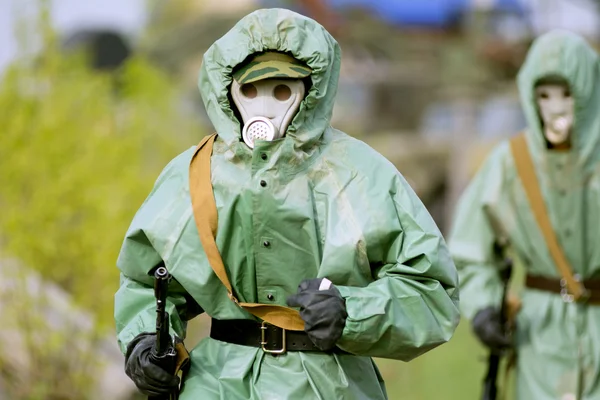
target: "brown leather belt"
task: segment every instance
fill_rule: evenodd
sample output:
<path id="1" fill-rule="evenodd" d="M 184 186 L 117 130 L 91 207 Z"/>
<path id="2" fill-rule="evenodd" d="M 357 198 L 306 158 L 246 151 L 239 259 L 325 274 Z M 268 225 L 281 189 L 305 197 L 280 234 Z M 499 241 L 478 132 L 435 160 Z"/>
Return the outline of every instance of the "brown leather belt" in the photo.
<path id="1" fill-rule="evenodd" d="M 570 303 L 569 299 L 565 284 L 561 279 L 532 275 L 527 274 L 525 281 L 525 286 L 529 288 L 560 294 L 562 295 L 564 300 Z M 596 305 L 600 305 L 600 279 L 590 279 L 582 282 L 583 285 L 587 290 L 590 296 L 580 301 L 580 302 L 592 304 Z"/>

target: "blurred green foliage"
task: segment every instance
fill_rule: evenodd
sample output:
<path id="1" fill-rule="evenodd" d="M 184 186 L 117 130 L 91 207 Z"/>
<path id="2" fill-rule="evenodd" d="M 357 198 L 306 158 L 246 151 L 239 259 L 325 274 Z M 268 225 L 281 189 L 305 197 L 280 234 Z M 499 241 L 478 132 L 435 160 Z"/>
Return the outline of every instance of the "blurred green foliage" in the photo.
<path id="1" fill-rule="evenodd" d="M 115 263 L 124 234 L 136 210 L 140 206 L 160 171 L 173 156 L 197 142 L 202 136 L 195 122 L 184 116 L 177 101 L 177 89 L 166 76 L 140 56 L 133 57 L 119 71 L 106 73 L 91 70 L 87 65 L 85 54 L 65 54 L 60 52 L 54 34 L 42 23 L 43 51 L 33 59 L 21 59 L 7 71 L 0 83 L 0 124 L 2 131 L 0 150 L 0 206 L 2 213 L 0 220 L 0 249 L 5 257 L 15 258 L 58 284 L 72 294 L 79 305 L 97 314 L 100 327 L 112 326 L 112 297 L 118 286 L 118 273 Z"/>
<path id="2" fill-rule="evenodd" d="M 383 359 L 377 359 L 376 361 L 386 382 L 389 398 L 394 399 L 427 400 L 436 399 L 451 400 L 476 399 L 480 396 L 481 386 L 487 368 L 485 350 L 478 344 L 470 333 L 468 321 L 462 321 L 455 335 L 451 341 L 408 363 Z"/>
<path id="3" fill-rule="evenodd" d="M 42 49 L 34 53 L 27 51 L 0 78 L 0 261 L 2 272 L 0 303 L 3 326 L 0 330 L 0 397 L 18 400 L 62 400 L 100 398 L 95 389 L 106 383 L 104 367 L 123 363 L 118 350 L 111 351 L 106 337 L 113 337 L 113 296 L 120 283 L 116 260 L 127 227 L 162 169 L 173 156 L 198 142 L 203 135 L 196 121 L 182 112 L 180 89 L 171 79 L 140 55 L 133 56 L 119 70 L 103 72 L 91 69 L 85 51 L 64 53 L 50 27 L 46 5 L 40 0 L 41 12 L 37 21 L 21 24 L 17 32 L 22 48 L 31 50 L 30 39 Z M 114 386 L 124 383 L 113 375 L 106 375 Z M 56 290 L 55 283 L 70 295 Z"/>

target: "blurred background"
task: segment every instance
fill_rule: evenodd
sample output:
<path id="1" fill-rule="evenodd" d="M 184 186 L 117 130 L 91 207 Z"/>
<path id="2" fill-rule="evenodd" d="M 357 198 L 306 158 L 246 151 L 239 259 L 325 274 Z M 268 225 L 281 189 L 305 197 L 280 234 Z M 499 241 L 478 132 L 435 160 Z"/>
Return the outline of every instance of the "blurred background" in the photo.
<path id="1" fill-rule="evenodd" d="M 565 28 L 581 34 L 596 46 L 600 37 L 600 0 L 294 0 L 0 0 L 0 399 L 29 400 L 105 399 L 124 400 L 142 399 L 123 372 L 123 357 L 117 348 L 112 317 L 113 295 L 119 284 L 115 262 L 125 231 L 167 161 L 212 131 L 195 84 L 204 51 L 247 13 L 261 7 L 286 7 L 317 19 L 337 38 L 343 50 L 342 71 L 333 125 L 370 144 L 395 164 L 411 184 L 446 234 L 456 200 L 493 144 L 525 127 L 514 80 L 532 39 L 551 28 Z M 478 396 L 485 371 L 485 352 L 471 336 L 468 324 L 463 320 L 453 340 L 409 364 L 378 359 L 391 399 L 472 399 Z M 190 348 L 207 333 L 206 316 L 191 322 L 186 345 Z"/>

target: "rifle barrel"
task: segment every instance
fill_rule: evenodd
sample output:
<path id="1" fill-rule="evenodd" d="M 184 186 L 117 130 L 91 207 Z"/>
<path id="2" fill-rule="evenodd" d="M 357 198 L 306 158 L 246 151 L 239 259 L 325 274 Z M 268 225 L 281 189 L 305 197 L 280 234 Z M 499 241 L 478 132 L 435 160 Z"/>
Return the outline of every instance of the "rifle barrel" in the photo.
<path id="1" fill-rule="evenodd" d="M 488 359 L 488 370 L 483 385 L 482 400 L 496 400 L 497 396 L 497 379 L 501 355 L 498 350 L 491 350 Z M 507 300 L 510 278 L 512 273 L 513 264 L 511 258 L 504 259 L 504 267 L 500 272 L 501 278 L 503 282 L 503 291 L 502 300 L 500 308 L 500 325 L 504 331 L 503 333 L 508 333 L 508 307 Z"/>
<path id="2" fill-rule="evenodd" d="M 166 267 L 161 266 L 156 270 L 154 275 L 155 277 L 154 287 L 156 302 L 156 310 L 157 314 L 156 327 L 157 340 L 156 341 L 156 355 L 161 356 L 168 352 L 171 346 L 169 338 L 169 327 L 168 314 L 166 311 L 166 300 L 170 275 Z"/>

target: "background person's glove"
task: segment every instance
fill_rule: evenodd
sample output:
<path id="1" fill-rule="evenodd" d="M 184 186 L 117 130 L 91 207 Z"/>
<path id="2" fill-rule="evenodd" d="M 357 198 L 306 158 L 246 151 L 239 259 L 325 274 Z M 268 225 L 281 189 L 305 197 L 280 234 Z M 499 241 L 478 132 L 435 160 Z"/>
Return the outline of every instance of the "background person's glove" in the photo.
<path id="1" fill-rule="evenodd" d="M 500 320 L 500 310 L 491 306 L 477 312 L 472 322 L 472 326 L 475 334 L 484 345 L 493 350 L 503 350 L 512 347 L 512 342 L 510 336 L 505 332 Z"/>
<path id="2" fill-rule="evenodd" d="M 172 373 L 166 370 L 160 365 L 160 361 L 151 356 L 152 350 L 156 342 L 156 333 L 141 333 L 133 339 L 127 347 L 125 366 L 125 372 L 132 380 L 140 391 L 147 396 L 155 396 L 166 395 L 174 392 L 178 389 L 179 383 L 179 378 Z"/>
<path id="3" fill-rule="evenodd" d="M 337 288 L 326 279 L 324 283 L 322 278 L 303 280 L 298 288 L 298 293 L 287 298 L 287 303 L 289 307 L 300 307 L 300 315 L 305 323 L 305 330 L 310 340 L 320 349 L 324 351 L 331 350 L 342 335 L 347 316 L 345 301 Z"/>

